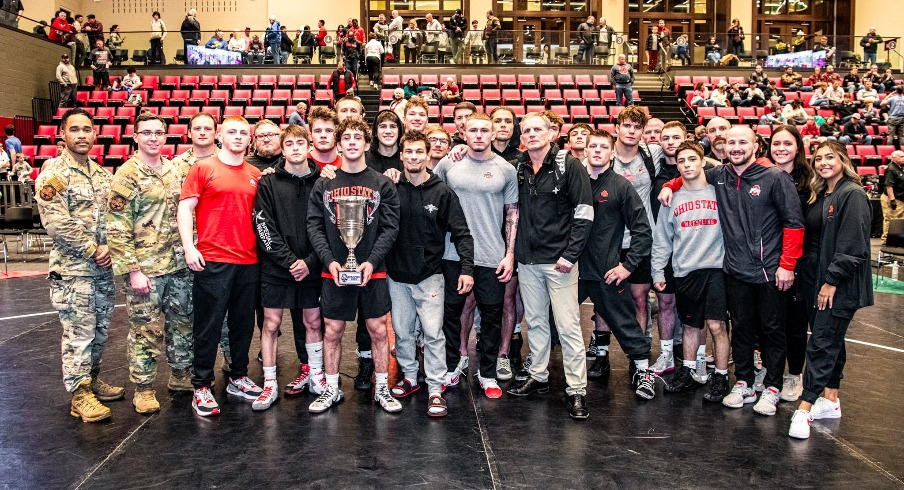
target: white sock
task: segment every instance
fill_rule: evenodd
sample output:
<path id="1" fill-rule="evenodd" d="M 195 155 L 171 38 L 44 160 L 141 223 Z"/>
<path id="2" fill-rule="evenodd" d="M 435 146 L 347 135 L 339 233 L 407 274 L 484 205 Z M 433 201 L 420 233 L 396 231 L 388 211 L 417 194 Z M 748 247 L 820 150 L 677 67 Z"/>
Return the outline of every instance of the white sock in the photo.
<path id="1" fill-rule="evenodd" d="M 638 370 L 648 370 L 649 366 L 649 362 L 646 358 L 642 360 L 634 360 L 635 365 Z"/>
<path id="2" fill-rule="evenodd" d="M 377 386 L 387 386 L 388 384 L 388 373 L 375 373 L 375 382 Z"/>
<path id="3" fill-rule="evenodd" d="M 671 339 L 669 340 L 661 340 L 660 342 L 662 351 L 669 351 L 669 352 L 673 351 L 673 340 Z"/>
<path id="4" fill-rule="evenodd" d="M 706 347 L 705 343 L 698 347 L 697 353 L 696 355 L 698 359 L 704 358 L 705 360 L 706 354 Z"/>
<path id="5" fill-rule="evenodd" d="M 688 368 L 695 369 L 696 367 L 696 360 L 684 360 L 683 362 L 683 366 L 686 367 L 690 367 Z"/>
<path id="6" fill-rule="evenodd" d="M 601 352 L 605 352 L 605 355 L 608 355 L 609 351 L 609 345 L 605 345 L 601 346 L 597 346 L 598 352 L 603 351 Z"/>
<path id="7" fill-rule="evenodd" d="M 315 343 L 306 343 L 305 346 L 308 356 L 308 364 L 312 374 L 316 374 L 322 372 L 323 368 L 323 342 L 319 342 Z"/>
<path id="8" fill-rule="evenodd" d="M 516 324 L 514 328 L 513 334 L 516 333 L 521 333 L 521 326 L 520 324 Z"/>
<path id="9" fill-rule="evenodd" d="M 363 358 L 370 359 L 372 358 L 372 353 L 369 349 L 368 351 L 356 351 L 359 358 Z"/>
<path id="10" fill-rule="evenodd" d="M 339 383 L 339 375 L 338 373 L 336 374 L 325 374 L 325 378 L 327 382 L 328 386 L 338 389 Z"/>
<path id="11" fill-rule="evenodd" d="M 263 367 L 264 379 L 264 385 L 266 386 L 270 384 L 276 385 L 276 366 L 267 367 Z"/>
<path id="12" fill-rule="evenodd" d="M 728 370 L 726 369 L 715 369 L 715 373 L 719 374 L 726 375 L 728 374 Z"/>

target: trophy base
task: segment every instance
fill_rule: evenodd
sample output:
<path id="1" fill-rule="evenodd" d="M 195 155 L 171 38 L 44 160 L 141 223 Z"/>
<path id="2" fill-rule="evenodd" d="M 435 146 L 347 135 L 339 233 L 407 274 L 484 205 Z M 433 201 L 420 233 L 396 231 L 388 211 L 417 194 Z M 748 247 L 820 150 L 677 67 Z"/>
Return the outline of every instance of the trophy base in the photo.
<path id="1" fill-rule="evenodd" d="M 361 285 L 363 281 L 363 273 L 356 271 L 343 271 L 345 270 L 339 272 L 338 281 L 339 285 L 343 286 L 350 285 Z"/>

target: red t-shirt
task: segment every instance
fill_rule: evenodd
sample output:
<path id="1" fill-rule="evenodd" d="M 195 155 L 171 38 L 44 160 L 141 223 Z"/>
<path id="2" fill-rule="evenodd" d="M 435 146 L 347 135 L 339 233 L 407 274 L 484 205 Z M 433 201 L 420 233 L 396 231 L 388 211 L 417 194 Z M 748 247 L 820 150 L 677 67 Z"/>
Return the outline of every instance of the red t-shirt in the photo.
<path id="1" fill-rule="evenodd" d="M 239 166 L 229 166 L 215 156 L 198 162 L 190 168 L 183 185 L 180 199 L 198 197 L 198 204 L 195 209 L 198 238 L 197 248 L 206 261 L 245 265 L 257 263 L 256 240 L 252 224 L 253 208 L 261 172 L 246 162 Z"/>
<path id="2" fill-rule="evenodd" d="M 318 165 L 321 170 L 327 165 L 332 165 L 338 168 L 341 167 L 342 162 L 341 155 L 337 154 L 336 159 L 330 162 L 323 162 L 319 161 L 314 157 L 312 153 L 309 153 L 309 158 L 313 161 Z"/>

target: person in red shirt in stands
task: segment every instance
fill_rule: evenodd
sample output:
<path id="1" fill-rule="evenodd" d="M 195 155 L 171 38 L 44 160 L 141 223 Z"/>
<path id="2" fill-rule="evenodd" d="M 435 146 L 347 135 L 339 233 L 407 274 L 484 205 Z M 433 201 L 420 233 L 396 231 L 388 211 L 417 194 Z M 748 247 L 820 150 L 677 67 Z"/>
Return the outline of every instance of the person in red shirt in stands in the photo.
<path id="1" fill-rule="evenodd" d="M 252 224 L 253 208 L 261 172 L 243 159 L 251 140 L 251 126 L 242 116 L 228 116 L 219 127 L 219 137 L 223 147 L 212 157 L 197 162 L 188 171 L 182 188 L 177 216 L 178 227 L 188 266 L 194 273 L 193 296 L 194 306 L 199 313 L 194 319 L 193 409 L 200 416 L 219 415 L 219 407 L 210 389 L 214 379 L 214 367 L 224 319 L 228 317 L 229 344 L 231 355 L 229 379 L 226 393 L 253 402 L 261 395 L 262 389 L 247 376 L 248 354 L 254 330 L 256 295 L 259 285 L 256 238 Z M 195 220 L 197 224 L 197 245 L 193 241 Z"/>
<path id="2" fill-rule="evenodd" d="M 354 73 L 347 69 L 344 62 L 339 62 L 337 65 L 337 69 L 331 75 L 326 86 L 332 90 L 334 99 L 337 100 L 345 96 L 349 88 L 356 89 L 356 81 Z"/>

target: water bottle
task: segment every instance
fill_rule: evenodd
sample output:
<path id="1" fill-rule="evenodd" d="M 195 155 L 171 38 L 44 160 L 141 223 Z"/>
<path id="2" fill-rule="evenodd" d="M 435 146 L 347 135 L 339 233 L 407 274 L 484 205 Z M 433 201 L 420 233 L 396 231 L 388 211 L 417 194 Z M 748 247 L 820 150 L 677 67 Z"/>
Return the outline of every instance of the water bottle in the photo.
<path id="1" fill-rule="evenodd" d="M 899 277 L 899 265 L 897 261 L 892 264 L 891 275 L 891 279 L 897 281 Z"/>

